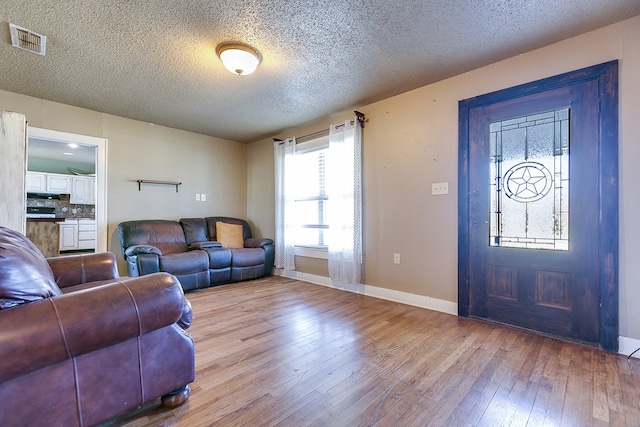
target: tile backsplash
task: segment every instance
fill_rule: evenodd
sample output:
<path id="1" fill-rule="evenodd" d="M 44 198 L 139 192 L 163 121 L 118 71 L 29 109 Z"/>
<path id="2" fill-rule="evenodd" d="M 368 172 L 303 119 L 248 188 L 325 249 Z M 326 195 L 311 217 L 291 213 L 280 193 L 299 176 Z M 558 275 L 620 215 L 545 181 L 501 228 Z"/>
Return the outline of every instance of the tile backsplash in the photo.
<path id="1" fill-rule="evenodd" d="M 66 194 L 60 195 L 60 200 L 36 199 L 27 198 L 27 207 L 55 207 L 56 218 L 90 218 L 95 219 L 95 205 L 73 204 L 70 203 L 70 195 Z"/>

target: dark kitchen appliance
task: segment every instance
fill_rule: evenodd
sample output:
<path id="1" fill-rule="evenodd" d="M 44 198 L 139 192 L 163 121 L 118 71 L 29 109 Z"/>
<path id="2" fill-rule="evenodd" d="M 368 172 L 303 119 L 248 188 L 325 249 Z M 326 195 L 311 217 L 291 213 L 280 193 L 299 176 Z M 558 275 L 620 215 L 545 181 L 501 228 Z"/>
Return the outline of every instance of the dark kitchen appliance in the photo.
<path id="1" fill-rule="evenodd" d="M 26 207 L 26 218 L 55 218 L 56 216 L 54 207 Z"/>
<path id="2" fill-rule="evenodd" d="M 34 193 L 31 192 L 27 193 L 27 199 L 46 200 L 60 200 L 60 194 L 40 193 Z"/>

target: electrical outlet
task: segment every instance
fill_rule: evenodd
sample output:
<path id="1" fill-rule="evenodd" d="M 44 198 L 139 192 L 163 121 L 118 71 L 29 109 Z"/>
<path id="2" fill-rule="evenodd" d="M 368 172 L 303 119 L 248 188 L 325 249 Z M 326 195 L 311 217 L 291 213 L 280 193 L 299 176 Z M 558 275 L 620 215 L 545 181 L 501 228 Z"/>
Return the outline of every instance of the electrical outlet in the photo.
<path id="1" fill-rule="evenodd" d="M 201 201 L 204 202 L 206 201 L 206 194 L 202 193 L 204 194 L 201 194 Z"/>
<path id="2" fill-rule="evenodd" d="M 200 194 L 196 194 L 195 196 L 195 200 L 198 201 L 202 200 L 201 199 L 201 195 Z"/>
<path id="3" fill-rule="evenodd" d="M 432 195 L 439 195 L 448 194 L 449 192 L 448 186 L 448 182 L 442 182 L 440 183 L 433 183 L 432 186 Z"/>
<path id="4" fill-rule="evenodd" d="M 398 253 L 394 253 L 394 264 L 400 264 L 400 254 Z"/>

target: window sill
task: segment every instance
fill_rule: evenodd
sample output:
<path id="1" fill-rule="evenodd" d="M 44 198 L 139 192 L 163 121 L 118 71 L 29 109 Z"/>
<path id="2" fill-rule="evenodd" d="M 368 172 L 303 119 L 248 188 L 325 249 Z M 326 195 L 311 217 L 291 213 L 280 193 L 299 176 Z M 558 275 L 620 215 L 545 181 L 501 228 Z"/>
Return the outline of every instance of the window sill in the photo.
<path id="1" fill-rule="evenodd" d="M 303 257 L 323 259 L 328 259 L 328 249 L 324 248 L 305 247 L 297 246 L 294 249 L 294 255 Z"/>

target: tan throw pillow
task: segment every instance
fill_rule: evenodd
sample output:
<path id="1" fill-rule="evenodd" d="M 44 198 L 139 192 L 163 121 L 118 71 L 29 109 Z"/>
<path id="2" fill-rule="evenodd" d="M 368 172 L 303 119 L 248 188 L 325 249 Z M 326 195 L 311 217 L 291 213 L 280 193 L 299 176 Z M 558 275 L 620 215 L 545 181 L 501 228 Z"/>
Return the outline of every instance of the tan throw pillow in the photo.
<path id="1" fill-rule="evenodd" d="M 230 224 L 218 221 L 216 224 L 216 238 L 218 242 L 222 244 L 222 246 L 229 248 L 244 248 L 243 233 L 243 229 L 242 225 L 238 224 Z"/>

